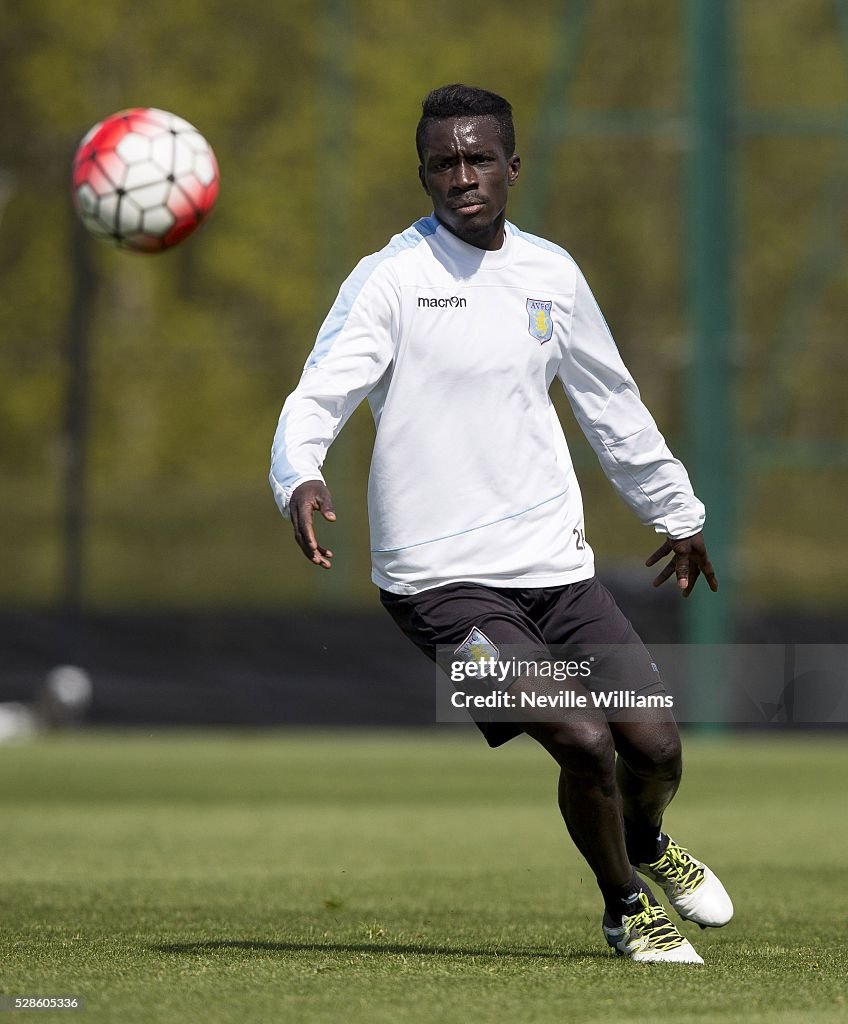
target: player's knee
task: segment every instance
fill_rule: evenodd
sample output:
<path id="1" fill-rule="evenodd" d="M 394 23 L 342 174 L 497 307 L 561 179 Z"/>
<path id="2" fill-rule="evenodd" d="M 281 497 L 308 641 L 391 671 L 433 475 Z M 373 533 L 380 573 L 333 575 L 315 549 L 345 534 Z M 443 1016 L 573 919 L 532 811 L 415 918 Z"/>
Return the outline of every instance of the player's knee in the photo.
<path id="1" fill-rule="evenodd" d="M 652 736 L 649 742 L 641 744 L 639 748 L 631 752 L 627 759 L 628 763 L 638 774 L 655 777 L 659 776 L 671 781 L 679 780 L 682 773 L 682 749 L 679 735 L 675 727 L 674 729 L 665 729 Z"/>
<path id="2" fill-rule="evenodd" d="M 614 763 L 614 746 L 610 730 L 604 722 L 569 722 L 567 723 L 555 723 L 550 738 L 551 743 L 549 749 L 560 765 L 571 773 L 588 774 L 597 777 L 611 771 Z"/>

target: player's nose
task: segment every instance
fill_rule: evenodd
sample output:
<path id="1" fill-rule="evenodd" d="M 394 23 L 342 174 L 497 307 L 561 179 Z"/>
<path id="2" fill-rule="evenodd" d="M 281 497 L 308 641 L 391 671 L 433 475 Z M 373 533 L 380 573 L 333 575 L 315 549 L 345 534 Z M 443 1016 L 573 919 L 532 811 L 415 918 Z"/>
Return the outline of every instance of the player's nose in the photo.
<path id="1" fill-rule="evenodd" d="M 461 159 L 455 166 L 452 185 L 456 188 L 464 190 L 474 187 L 478 184 L 476 172 L 473 165 Z"/>

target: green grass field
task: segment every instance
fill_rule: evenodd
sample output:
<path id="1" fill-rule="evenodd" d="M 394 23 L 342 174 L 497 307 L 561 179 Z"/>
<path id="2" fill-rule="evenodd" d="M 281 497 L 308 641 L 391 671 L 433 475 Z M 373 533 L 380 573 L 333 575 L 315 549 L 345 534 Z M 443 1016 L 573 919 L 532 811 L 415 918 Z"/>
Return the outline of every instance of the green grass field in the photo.
<path id="1" fill-rule="evenodd" d="M 846 1020 L 846 881 L 848 745 L 840 735 L 795 739 L 688 737 L 684 786 L 666 821 L 671 833 L 717 869 L 734 898 L 738 915 L 727 929 L 708 933 L 684 926 L 707 966 L 640 966 L 615 959 L 602 944 L 599 893 L 557 819 L 554 765 L 527 739 L 490 752 L 470 729 L 448 733 L 83 734 L 0 748 L 2 835 L 0 993 L 84 995 L 85 1012 L 37 1012 L 36 1019 L 99 1022 L 370 1022 L 414 1024 L 593 1022 L 818 1022 Z"/>

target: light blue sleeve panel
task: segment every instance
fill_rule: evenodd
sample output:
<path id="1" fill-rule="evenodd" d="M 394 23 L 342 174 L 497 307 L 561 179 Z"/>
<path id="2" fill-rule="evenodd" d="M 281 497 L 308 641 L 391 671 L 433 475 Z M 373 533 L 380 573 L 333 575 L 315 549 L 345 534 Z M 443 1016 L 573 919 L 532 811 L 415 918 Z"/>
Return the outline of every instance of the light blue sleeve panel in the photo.
<path id="1" fill-rule="evenodd" d="M 270 482 L 276 501 L 283 515 L 288 517 L 291 494 L 298 485 L 309 480 L 324 480 L 321 471 L 329 447 L 355 409 L 379 381 L 391 364 L 395 350 L 400 318 L 400 296 L 391 268 L 391 257 L 419 243 L 437 228 L 433 218 L 426 218 L 398 235 L 381 251 L 362 260 L 344 283 L 319 332 L 314 347 L 307 360 L 298 386 L 286 400 L 279 419 L 272 448 Z"/>

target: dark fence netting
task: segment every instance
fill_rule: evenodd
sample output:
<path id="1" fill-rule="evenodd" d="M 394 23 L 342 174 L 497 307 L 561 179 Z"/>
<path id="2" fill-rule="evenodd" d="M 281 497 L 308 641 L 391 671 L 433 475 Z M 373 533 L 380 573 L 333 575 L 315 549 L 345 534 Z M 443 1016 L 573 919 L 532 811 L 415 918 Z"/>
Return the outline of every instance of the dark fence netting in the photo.
<path id="1" fill-rule="evenodd" d="M 163 725 L 387 725 L 408 726 L 433 725 L 435 718 L 434 666 L 398 632 L 387 616 L 376 607 L 373 613 L 326 611 L 257 613 L 209 611 L 93 612 L 74 615 L 37 610 L 0 612 L 0 703 L 31 708 L 45 705 L 45 685 L 56 682 L 56 668 L 71 665 L 81 670 L 90 687 L 80 716 L 94 724 Z M 840 644 L 848 634 L 844 618 L 810 614 L 749 611 L 737 618 L 736 644 Z M 682 603 L 671 591 L 649 596 L 621 581 L 607 580 L 621 605 L 649 645 L 680 643 Z"/>

